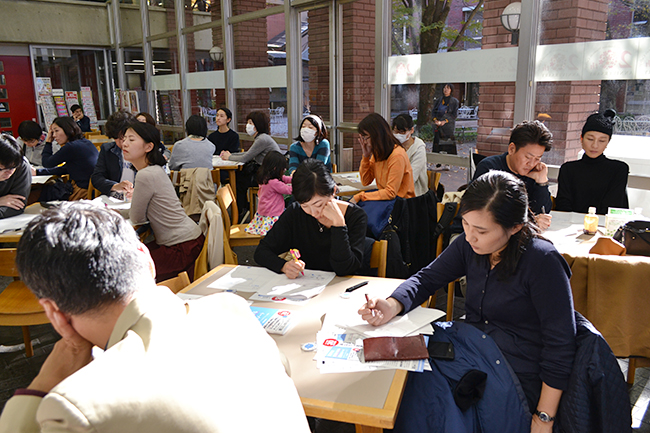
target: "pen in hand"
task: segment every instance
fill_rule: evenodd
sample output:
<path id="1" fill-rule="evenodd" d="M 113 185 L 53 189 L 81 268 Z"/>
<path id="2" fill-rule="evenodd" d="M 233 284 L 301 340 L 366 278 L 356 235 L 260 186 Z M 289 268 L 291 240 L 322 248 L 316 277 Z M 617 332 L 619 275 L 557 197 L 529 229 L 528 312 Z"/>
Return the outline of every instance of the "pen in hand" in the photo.
<path id="1" fill-rule="evenodd" d="M 365 297 L 367 302 L 367 306 L 369 307 L 370 301 L 370 299 L 367 293 L 366 292 Z M 373 309 L 371 309 L 371 313 L 374 318 L 375 316 L 375 310 Z"/>
<path id="2" fill-rule="evenodd" d="M 290 249 L 289 252 L 291 255 L 294 261 L 294 262 L 298 262 L 299 257 L 300 259 L 300 254 L 298 250 L 296 249 Z M 305 276 L 304 275 L 304 271 L 301 271 L 301 275 Z"/>

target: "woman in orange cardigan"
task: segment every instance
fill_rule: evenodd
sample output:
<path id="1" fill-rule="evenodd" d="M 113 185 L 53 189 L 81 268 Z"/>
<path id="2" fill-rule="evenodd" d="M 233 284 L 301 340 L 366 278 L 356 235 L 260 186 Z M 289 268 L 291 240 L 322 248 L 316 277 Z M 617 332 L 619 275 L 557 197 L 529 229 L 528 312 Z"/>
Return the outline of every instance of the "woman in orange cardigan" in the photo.
<path id="1" fill-rule="evenodd" d="M 415 197 L 412 170 L 407 153 L 394 136 L 389 125 L 382 116 L 376 113 L 371 113 L 358 124 L 359 140 L 363 155 L 359 170 L 361 181 L 364 186 L 371 184 L 375 179 L 378 190 L 370 192 L 361 192 L 355 195 L 352 200 L 355 203 L 368 200 L 391 200 L 398 196 L 404 198 L 410 198 Z"/>

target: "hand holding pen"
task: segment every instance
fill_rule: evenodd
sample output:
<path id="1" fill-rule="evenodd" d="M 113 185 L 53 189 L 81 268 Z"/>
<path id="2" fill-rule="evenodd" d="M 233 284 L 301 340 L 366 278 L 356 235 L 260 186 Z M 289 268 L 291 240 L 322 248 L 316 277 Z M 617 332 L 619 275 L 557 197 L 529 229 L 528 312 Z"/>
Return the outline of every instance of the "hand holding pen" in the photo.
<path id="1" fill-rule="evenodd" d="M 362 315 L 362 319 L 375 326 L 383 325 L 391 320 L 403 310 L 403 305 L 395 299 L 391 297 L 387 299 L 377 298 L 371 299 L 366 293 L 366 303 L 358 310 L 358 314 Z"/>
<path id="2" fill-rule="evenodd" d="M 282 272 L 290 279 L 294 279 L 304 274 L 305 264 L 302 260 L 299 260 L 300 256 L 299 251 L 295 249 L 291 249 L 289 252 L 293 260 L 288 261 L 284 264 L 282 268 Z"/>
<path id="3" fill-rule="evenodd" d="M 541 213 L 535 216 L 536 223 L 539 228 L 543 231 L 547 230 L 551 225 L 552 216 L 551 215 L 546 213 L 546 209 L 543 205 L 541 208 Z"/>

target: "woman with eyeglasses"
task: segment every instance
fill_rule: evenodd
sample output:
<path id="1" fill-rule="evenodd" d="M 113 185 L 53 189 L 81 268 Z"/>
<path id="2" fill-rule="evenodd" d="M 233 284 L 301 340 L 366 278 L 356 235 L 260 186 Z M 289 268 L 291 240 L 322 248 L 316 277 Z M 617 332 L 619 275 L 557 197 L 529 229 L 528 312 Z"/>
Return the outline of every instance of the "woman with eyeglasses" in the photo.
<path id="1" fill-rule="evenodd" d="M 375 179 L 378 190 L 369 192 L 361 192 L 355 195 L 352 200 L 355 203 L 368 200 L 391 200 L 398 196 L 404 198 L 410 198 L 415 197 L 413 176 L 413 171 L 407 153 L 393 133 L 389 125 L 383 117 L 377 113 L 371 113 L 362 120 L 358 125 L 359 136 L 358 140 L 362 150 L 362 159 L 359 170 L 361 181 L 364 186 L 370 185 Z"/>

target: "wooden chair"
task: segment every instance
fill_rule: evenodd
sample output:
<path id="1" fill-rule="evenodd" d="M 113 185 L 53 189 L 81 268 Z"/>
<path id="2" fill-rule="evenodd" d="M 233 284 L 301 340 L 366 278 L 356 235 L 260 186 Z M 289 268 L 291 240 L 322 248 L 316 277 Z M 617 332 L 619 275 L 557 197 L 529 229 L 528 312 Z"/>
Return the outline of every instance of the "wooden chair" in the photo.
<path id="1" fill-rule="evenodd" d="M 388 240 L 382 240 L 380 241 L 376 241 L 374 242 L 370 259 L 370 268 L 377 268 L 377 277 L 386 278 L 387 253 L 388 247 Z"/>
<path id="2" fill-rule="evenodd" d="M 449 321 L 453 320 L 454 298 L 455 284 L 456 280 L 448 284 L 447 291 L 447 303 L 446 320 Z M 443 240 L 444 232 L 439 235 L 437 240 L 436 249 L 436 258 L 442 253 L 443 249 Z M 425 300 L 424 306 L 435 308 L 437 299 L 437 295 L 433 294 L 429 299 L 427 303 Z M 439 221 L 444 210 L 444 203 L 437 203 L 437 217 Z M 456 206 L 456 213 L 453 215 L 455 216 L 458 210 L 458 206 Z"/>
<path id="3" fill-rule="evenodd" d="M 250 234 L 245 232 L 245 228 L 248 224 L 231 224 L 231 214 L 235 219 L 239 215 L 236 200 L 230 185 L 228 184 L 218 190 L 216 197 L 222 212 L 222 218 L 224 222 L 224 239 L 227 238 L 230 247 L 258 245 L 263 236 Z M 228 208 L 231 212 L 229 215 Z"/>
<path id="4" fill-rule="evenodd" d="M 0 250 L 0 275 L 14 277 L 15 281 L 9 284 L 0 294 L 0 326 L 21 326 L 25 345 L 25 352 L 27 357 L 33 356 L 33 348 L 31 344 L 31 338 L 29 330 L 29 325 L 36 325 L 50 323 L 43 309 L 35 295 L 28 289 L 23 282 L 18 280 L 18 272 L 15 264 L 16 248 L 4 248 Z"/>
<path id="5" fill-rule="evenodd" d="M 429 189 L 435 192 L 437 192 L 437 191 L 441 177 L 441 172 L 427 171 L 428 181 L 428 185 Z"/>
<path id="6" fill-rule="evenodd" d="M 92 182 L 93 181 L 89 180 L 88 192 L 87 197 L 88 200 L 92 200 L 97 197 L 101 196 L 101 192 L 92 185 Z"/>
<path id="7" fill-rule="evenodd" d="M 157 284 L 159 286 L 164 286 L 168 288 L 175 294 L 182 290 L 184 288 L 190 285 L 190 280 L 187 272 L 184 271 L 178 274 L 178 276 L 164 281 Z"/>
<path id="8" fill-rule="evenodd" d="M 257 198 L 259 191 L 259 187 L 250 187 L 247 192 L 248 196 L 249 204 L 250 216 L 251 220 L 253 219 L 257 208 Z"/>

